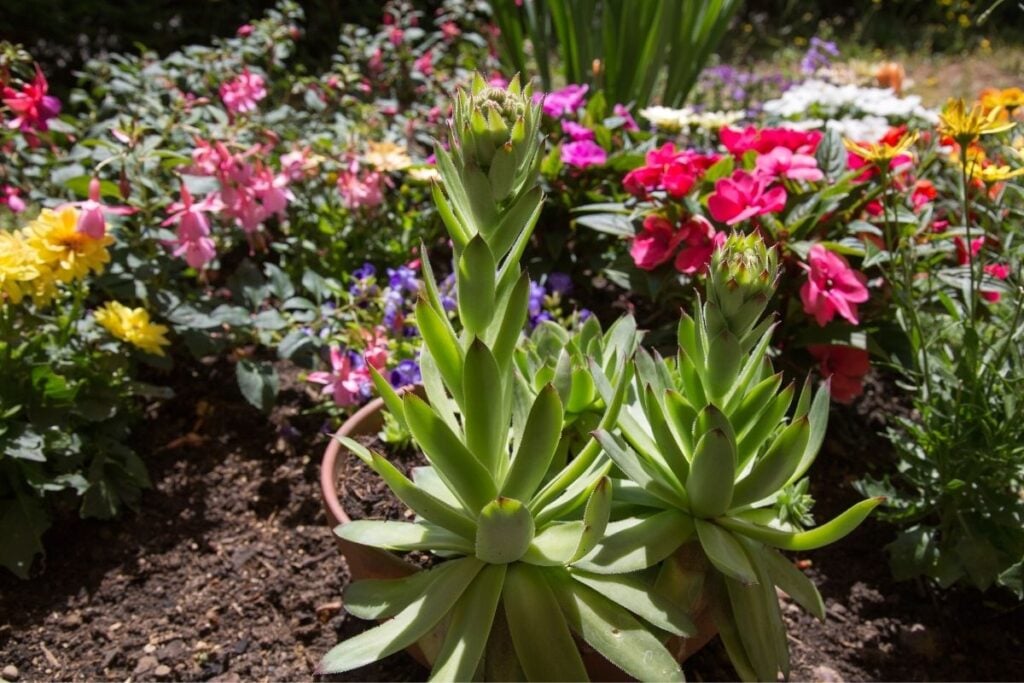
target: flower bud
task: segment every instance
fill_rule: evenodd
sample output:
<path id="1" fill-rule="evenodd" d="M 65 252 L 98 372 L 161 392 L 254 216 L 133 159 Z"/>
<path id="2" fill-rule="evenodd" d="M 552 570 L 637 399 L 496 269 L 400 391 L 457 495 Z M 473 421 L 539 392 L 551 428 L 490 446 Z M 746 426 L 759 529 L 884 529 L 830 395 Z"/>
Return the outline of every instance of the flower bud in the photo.
<path id="1" fill-rule="evenodd" d="M 759 234 L 755 233 L 750 235 L 734 234 L 713 254 L 710 269 L 711 275 L 708 286 L 708 305 L 716 309 L 725 326 L 741 339 L 758 322 L 774 292 L 779 272 L 777 250 L 767 247 Z"/>

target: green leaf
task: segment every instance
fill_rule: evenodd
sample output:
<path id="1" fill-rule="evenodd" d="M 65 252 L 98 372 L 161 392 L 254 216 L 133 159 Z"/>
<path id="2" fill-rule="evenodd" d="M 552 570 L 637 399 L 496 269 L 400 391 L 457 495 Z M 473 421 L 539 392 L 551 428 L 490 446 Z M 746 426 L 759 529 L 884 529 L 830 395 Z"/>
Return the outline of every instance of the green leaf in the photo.
<path id="1" fill-rule="evenodd" d="M 421 297 L 415 305 L 416 322 L 424 342 L 440 373 L 446 387 L 460 405 L 462 401 L 462 382 L 463 358 L 461 348 L 448 323 L 437 314 L 426 300 Z"/>
<path id="2" fill-rule="evenodd" d="M 690 637 L 696 635 L 697 629 L 689 615 L 679 606 L 660 594 L 636 575 L 630 574 L 608 575 L 594 574 L 573 569 L 569 571 L 575 580 L 583 583 L 656 627 L 676 635 Z"/>
<path id="3" fill-rule="evenodd" d="M 686 508 L 686 497 L 681 493 L 682 487 L 674 478 L 663 471 L 654 463 L 641 456 L 618 437 L 603 430 L 595 430 L 594 435 L 611 459 L 627 477 L 639 485 L 646 491 L 671 506 L 681 508 Z"/>
<path id="4" fill-rule="evenodd" d="M 494 481 L 490 473 L 473 455 L 442 419 L 433 412 L 429 406 L 413 393 L 407 393 L 403 398 L 406 420 L 411 433 L 438 474 L 473 515 L 495 498 L 496 490 Z"/>
<path id="5" fill-rule="evenodd" d="M 244 398 L 253 406 L 268 413 L 275 403 L 279 385 L 278 374 L 271 363 L 255 362 L 244 358 L 236 364 L 236 377 L 239 388 Z"/>
<path id="6" fill-rule="evenodd" d="M 731 507 L 740 507 L 758 502 L 778 492 L 790 479 L 792 474 L 798 467 L 807 445 L 811 430 L 808 418 L 804 416 L 791 423 L 779 434 L 763 456 L 756 460 L 749 474 L 736 484 L 733 494 Z"/>
<path id="7" fill-rule="evenodd" d="M 508 473 L 501 488 L 501 495 L 521 500 L 529 500 L 540 484 L 549 467 L 557 447 L 562 428 L 563 416 L 561 402 L 552 384 L 547 384 L 538 393 L 533 403 Z"/>
<path id="8" fill-rule="evenodd" d="M 679 510 L 665 510 L 646 517 L 635 517 L 609 523 L 604 538 L 593 552 L 574 564 L 577 569 L 601 574 L 616 574 L 644 569 L 655 564 L 671 554 L 693 534 L 693 518 Z"/>
<path id="9" fill-rule="evenodd" d="M 424 594 L 433 582 L 461 566 L 461 560 L 453 560 L 441 563 L 428 570 L 416 571 L 408 576 L 394 579 L 369 579 L 356 581 L 348 585 L 344 592 L 344 605 L 346 612 L 361 619 L 384 619 L 392 617 L 401 612 Z"/>
<path id="10" fill-rule="evenodd" d="M 686 486 L 690 507 L 696 517 L 714 517 L 722 514 L 729 509 L 733 494 L 736 460 L 736 444 L 721 428 L 715 428 L 702 435 L 695 448 L 694 456 Z"/>
<path id="11" fill-rule="evenodd" d="M 829 522 L 813 529 L 797 532 L 782 531 L 733 517 L 719 517 L 714 521 L 726 529 L 780 549 L 794 551 L 808 551 L 836 542 L 851 532 L 869 515 L 871 511 L 885 500 L 882 496 L 865 500 L 854 505 Z"/>
<path id="12" fill-rule="evenodd" d="M 401 397 L 397 393 L 388 380 L 375 368 L 371 365 L 367 364 L 373 384 L 378 394 L 383 400 L 387 409 L 398 422 L 403 429 L 408 429 L 405 419 L 404 408 Z"/>
<path id="13" fill-rule="evenodd" d="M 700 520 L 694 520 L 695 525 L 702 548 L 714 566 L 725 575 L 745 584 L 757 583 L 756 574 L 740 542 L 728 531 L 711 522 Z"/>
<path id="14" fill-rule="evenodd" d="M 531 564 L 542 566 L 561 566 L 569 563 L 580 544 L 583 530 L 583 521 L 576 520 L 567 522 L 551 522 L 535 535 L 528 550 L 522 557 L 522 561 Z"/>
<path id="15" fill-rule="evenodd" d="M 595 484 L 584 511 L 582 528 L 578 545 L 571 557 L 569 562 L 574 562 L 590 553 L 604 536 L 610 518 L 612 499 L 612 488 L 610 479 L 606 476 L 598 480 Z"/>
<path id="16" fill-rule="evenodd" d="M 455 605 L 442 647 L 435 659 L 430 681 L 468 681 L 473 679 L 488 642 L 501 596 L 507 565 L 488 565 L 479 573 Z"/>
<path id="17" fill-rule="evenodd" d="M 502 461 L 508 458 L 507 445 L 510 416 L 503 411 L 500 400 L 496 404 L 491 398 L 504 395 L 503 381 L 497 364 L 489 349 L 480 339 L 476 338 L 471 343 L 467 351 L 463 375 L 464 417 L 463 422 L 466 438 L 466 444 L 470 451 L 490 473 L 497 472 Z"/>
<path id="18" fill-rule="evenodd" d="M 492 349 L 496 361 L 503 372 L 508 368 L 515 349 L 520 340 L 528 312 L 528 302 L 530 281 L 528 275 L 524 271 L 507 297 L 503 317 L 495 337 Z"/>
<path id="19" fill-rule="evenodd" d="M 317 670 L 321 673 L 342 673 L 370 664 L 411 645 L 430 632 L 450 610 L 452 605 L 461 596 L 484 565 L 472 558 L 451 561 L 459 566 L 431 584 L 430 589 L 392 619 L 347 640 L 331 649 L 321 661 Z"/>
<path id="20" fill-rule="evenodd" d="M 13 498 L 0 500 L 0 564 L 8 569 L 20 578 L 27 579 L 35 556 L 44 550 L 41 541 L 42 535 L 51 524 L 40 499 L 16 493 Z"/>
<path id="21" fill-rule="evenodd" d="M 550 572 L 546 575 L 554 590 L 555 594 L 572 629 L 596 650 L 626 673 L 639 680 L 668 681 L 683 681 L 683 674 L 678 662 L 652 633 L 626 610 L 598 591 L 571 578 L 562 572 Z"/>
<path id="22" fill-rule="evenodd" d="M 496 230 L 489 236 L 488 243 L 496 260 L 500 260 L 515 242 L 517 237 L 529 226 L 536 223 L 543 205 L 543 193 L 539 187 L 535 187 L 529 191 L 521 195 L 511 207 L 504 211 Z"/>
<path id="23" fill-rule="evenodd" d="M 771 581 L 781 589 L 803 608 L 823 622 L 825 621 L 825 607 L 821 596 L 814 583 L 787 558 L 777 551 L 770 549 L 766 549 L 760 556 Z"/>
<path id="24" fill-rule="evenodd" d="M 514 648 L 527 679 L 533 681 L 580 681 L 589 680 L 577 648 L 553 591 L 545 580 L 541 570 L 529 564 L 518 563 L 508 566 L 502 600 Z"/>
<path id="25" fill-rule="evenodd" d="M 421 550 L 458 552 L 467 555 L 473 555 L 473 547 L 471 542 L 460 536 L 447 530 L 425 522 L 404 522 L 385 520 L 356 520 L 337 526 L 334 530 L 335 534 L 343 539 L 368 546 L 400 551 Z"/>
<path id="26" fill-rule="evenodd" d="M 460 319 L 469 335 L 474 336 L 484 336 L 495 310 L 495 288 L 496 268 L 495 259 L 482 235 L 477 235 L 467 245 L 458 261 L 457 280 L 458 304 Z"/>
<path id="27" fill-rule="evenodd" d="M 525 554 L 534 537 L 535 528 L 533 518 L 529 511 L 521 501 L 510 498 L 500 497 L 484 506 L 476 520 L 477 528 L 475 543 L 475 553 L 478 558 L 488 563 L 501 564 L 515 562 Z"/>
<path id="28" fill-rule="evenodd" d="M 810 426 L 810 434 L 799 464 L 787 481 L 786 485 L 791 484 L 803 476 L 813 463 L 817 456 L 823 442 L 827 428 L 830 404 L 830 397 L 829 388 L 826 384 L 819 388 L 813 399 L 808 415 Z"/>
<path id="29" fill-rule="evenodd" d="M 398 498 L 414 512 L 425 520 L 457 534 L 469 540 L 473 540 L 477 533 L 476 523 L 462 510 L 454 507 L 419 488 L 388 461 L 378 454 L 372 453 L 371 468 L 379 474 Z"/>

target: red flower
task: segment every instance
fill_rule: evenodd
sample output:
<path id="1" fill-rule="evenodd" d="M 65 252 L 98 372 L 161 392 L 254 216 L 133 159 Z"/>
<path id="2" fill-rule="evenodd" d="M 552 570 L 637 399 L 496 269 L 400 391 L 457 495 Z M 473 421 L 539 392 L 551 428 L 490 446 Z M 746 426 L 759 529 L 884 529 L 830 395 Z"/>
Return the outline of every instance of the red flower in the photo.
<path id="1" fill-rule="evenodd" d="M 965 266 L 969 264 L 972 256 L 977 256 L 985 243 L 987 237 L 983 236 L 971 240 L 970 256 L 968 255 L 966 245 L 963 239 L 958 236 L 954 237 L 954 242 L 956 251 L 957 261 L 960 266 Z"/>
<path id="2" fill-rule="evenodd" d="M 837 313 L 854 325 L 859 324 L 857 305 L 868 300 L 868 293 L 865 283 L 866 279 L 863 274 L 852 269 L 842 256 L 829 251 L 818 243 L 811 247 L 808 257 L 809 266 L 801 264 L 808 273 L 808 279 L 802 287 L 800 292 L 805 312 L 814 315 L 818 325 L 823 326 L 833 319 Z"/>
<path id="3" fill-rule="evenodd" d="M 766 128 L 760 129 L 750 126 L 741 131 L 727 126 L 720 130 L 720 139 L 722 143 L 730 153 L 737 157 L 742 157 L 748 150 L 754 150 L 761 154 L 767 153 L 779 147 L 783 147 L 795 153 L 800 154 L 813 155 L 823 136 L 820 131 L 801 131 L 783 128 Z"/>
<path id="4" fill-rule="evenodd" d="M 675 144 L 670 142 L 646 154 L 646 165 L 629 172 L 623 179 L 624 188 L 639 199 L 647 199 L 651 192 L 663 189 L 666 193 L 677 199 L 686 195 L 704 171 L 719 160 L 720 156 L 712 154 L 705 155 L 689 150 L 677 151 Z"/>
<path id="5" fill-rule="evenodd" d="M 650 271 L 669 260 L 678 244 L 684 237 L 681 232 L 677 232 L 667 219 L 657 214 L 652 214 L 645 218 L 642 232 L 634 238 L 629 252 L 638 268 Z"/>
<path id="6" fill-rule="evenodd" d="M 732 177 L 719 179 L 715 185 L 715 192 L 709 197 L 708 206 L 710 213 L 715 220 L 731 225 L 755 216 L 778 211 L 784 207 L 787 197 L 785 189 L 779 185 L 768 189 L 766 180 L 752 175 L 745 171 L 735 171 Z"/>
<path id="7" fill-rule="evenodd" d="M 935 199 L 937 195 L 937 191 L 933 183 L 928 180 L 917 180 L 913 185 L 911 197 L 911 203 L 915 210 L 919 209 L 925 204 Z"/>
<path id="8" fill-rule="evenodd" d="M 725 241 L 726 237 L 725 232 L 717 232 L 709 221 L 700 216 L 694 216 L 681 226 L 678 236 L 683 246 L 676 256 L 674 263 L 675 269 L 684 274 L 692 274 L 704 270 L 710 262 L 713 251 Z"/>
<path id="9" fill-rule="evenodd" d="M 869 353 L 865 350 L 849 346 L 833 345 L 810 345 L 807 350 L 820 362 L 820 371 L 825 378 L 831 378 L 830 392 L 834 400 L 843 403 L 849 403 L 863 392 L 862 379 L 870 369 Z"/>
<path id="10" fill-rule="evenodd" d="M 995 263 L 984 266 L 983 271 L 987 274 L 999 280 L 1006 280 L 1010 273 L 1008 265 L 1004 264 Z M 1001 297 L 1000 291 L 982 289 L 979 294 L 987 301 L 993 303 L 998 302 Z"/>

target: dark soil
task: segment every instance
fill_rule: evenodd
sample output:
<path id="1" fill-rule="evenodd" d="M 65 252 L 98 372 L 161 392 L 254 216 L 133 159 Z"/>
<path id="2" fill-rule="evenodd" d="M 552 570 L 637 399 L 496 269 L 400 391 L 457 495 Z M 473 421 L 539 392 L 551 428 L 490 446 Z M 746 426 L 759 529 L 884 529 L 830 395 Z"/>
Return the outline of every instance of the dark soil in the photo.
<path id="1" fill-rule="evenodd" d="M 219 364 L 178 373 L 176 399 L 153 409 L 137 433 L 136 446 L 147 458 L 155 488 L 144 496 L 140 512 L 112 522 L 59 520 L 47 536 L 47 558 L 40 576 L 25 582 L 0 574 L 0 667 L 17 666 L 21 680 L 309 680 L 321 656 L 337 642 L 372 625 L 345 615 L 341 597 L 348 576 L 321 509 L 317 485 L 319 457 L 326 443 L 318 418 L 302 416 L 296 406 L 305 403 L 296 387 L 284 392 L 284 408 L 264 417 L 239 399 L 231 366 Z M 892 582 L 882 546 L 893 536 L 891 528 L 871 520 L 839 545 L 802 556 L 826 599 L 829 620 L 822 625 L 787 603 L 794 680 L 1019 680 L 1024 667 L 1024 611 L 1002 611 L 970 591 L 933 592 L 917 584 Z M 818 519 L 824 520 L 858 498 L 849 483 L 868 468 L 883 464 L 888 445 L 875 434 L 892 407 L 881 400 L 884 391 L 875 384 L 858 408 L 835 410 L 828 443 L 813 472 Z M 389 514 L 387 496 L 362 465 L 353 463 L 343 501 L 351 513 Z M 423 680 L 428 673 L 402 652 L 374 665 L 331 680 Z M 717 640 L 684 665 L 689 680 L 723 680 L 735 676 Z"/>

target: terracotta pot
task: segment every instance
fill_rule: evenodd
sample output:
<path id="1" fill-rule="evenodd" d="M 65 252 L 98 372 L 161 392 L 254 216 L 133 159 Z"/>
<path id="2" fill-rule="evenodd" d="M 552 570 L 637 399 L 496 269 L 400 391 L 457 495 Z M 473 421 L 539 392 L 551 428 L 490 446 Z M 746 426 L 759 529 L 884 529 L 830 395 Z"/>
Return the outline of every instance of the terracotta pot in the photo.
<path id="1" fill-rule="evenodd" d="M 348 566 L 351 580 L 401 578 L 419 570 L 390 552 L 335 537 Z M 352 521 L 339 501 L 337 484 L 342 456 L 346 457 L 338 440 L 332 439 L 325 452 L 320 469 L 320 482 L 321 494 L 329 524 L 332 528 Z M 706 592 L 702 592 L 693 602 L 693 619 L 699 632 L 693 637 L 687 638 L 672 636 L 667 644 L 668 649 L 682 662 L 706 645 L 717 633 L 712 620 Z M 370 402 L 350 417 L 337 432 L 338 436 L 356 437 L 375 434 L 383 427 L 384 402 L 379 398 Z M 592 681 L 620 681 L 630 679 L 627 675 L 582 641 L 578 641 L 583 658 Z M 442 643 L 447 624 L 442 622 L 434 631 L 408 650 L 415 659 L 428 668 Z M 707 568 L 707 561 L 697 543 L 687 543 L 670 559 L 696 572 Z M 422 387 L 416 387 L 417 394 L 422 391 Z M 412 388 L 399 390 L 400 394 Z"/>

